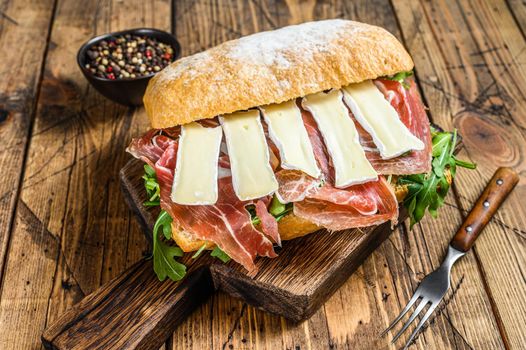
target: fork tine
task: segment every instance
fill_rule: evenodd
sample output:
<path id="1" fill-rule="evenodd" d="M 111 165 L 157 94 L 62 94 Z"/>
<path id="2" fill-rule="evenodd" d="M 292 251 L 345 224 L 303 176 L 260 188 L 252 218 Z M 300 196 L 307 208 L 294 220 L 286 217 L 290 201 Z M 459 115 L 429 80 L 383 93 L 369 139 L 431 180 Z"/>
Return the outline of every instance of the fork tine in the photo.
<path id="1" fill-rule="evenodd" d="M 419 322 L 417 326 L 413 332 L 412 333 L 409 339 L 403 349 L 403 350 L 407 350 L 414 338 L 427 320 L 440 302 L 436 302 L 431 305 L 425 314 Z"/>
<path id="2" fill-rule="evenodd" d="M 409 310 L 411 307 L 416 301 L 420 296 L 417 289 L 410 300 L 405 307 L 397 317 L 388 327 L 388 328 L 383 331 L 380 336 L 382 337 L 394 327 L 400 320 Z"/>
<path id="3" fill-rule="evenodd" d="M 424 297 L 409 319 L 404 325 L 402 329 L 395 335 L 391 342 L 391 343 L 395 343 L 396 341 L 402 334 L 410 325 L 422 310 L 428 303 L 430 299 L 426 299 Z"/>

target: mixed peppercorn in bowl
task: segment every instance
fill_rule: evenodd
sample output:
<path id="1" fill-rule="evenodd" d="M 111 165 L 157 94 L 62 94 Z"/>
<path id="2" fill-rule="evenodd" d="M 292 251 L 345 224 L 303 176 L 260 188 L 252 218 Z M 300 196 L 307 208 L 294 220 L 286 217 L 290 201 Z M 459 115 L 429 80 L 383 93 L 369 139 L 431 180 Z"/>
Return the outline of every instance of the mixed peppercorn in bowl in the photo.
<path id="1" fill-rule="evenodd" d="M 155 29 L 142 28 L 110 33 L 95 37 L 85 43 L 79 50 L 77 57 L 77 61 L 82 72 L 93 87 L 106 97 L 120 104 L 137 106 L 142 104 L 142 99 L 149 80 L 154 75 L 179 57 L 180 53 L 180 46 L 176 38 L 169 33 Z"/>

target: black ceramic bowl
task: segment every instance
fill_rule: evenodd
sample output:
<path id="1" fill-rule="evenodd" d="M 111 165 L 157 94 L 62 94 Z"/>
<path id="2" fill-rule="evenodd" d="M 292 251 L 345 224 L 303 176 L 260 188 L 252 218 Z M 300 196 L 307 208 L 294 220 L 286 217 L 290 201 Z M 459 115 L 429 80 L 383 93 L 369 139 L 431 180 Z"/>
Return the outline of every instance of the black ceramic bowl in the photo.
<path id="1" fill-rule="evenodd" d="M 120 104 L 136 106 L 142 105 L 142 101 L 148 82 L 155 73 L 146 76 L 130 79 L 118 79 L 112 80 L 94 76 L 85 66 L 87 62 L 87 50 L 93 45 L 103 40 L 118 36 L 127 34 L 148 36 L 157 40 L 165 44 L 171 45 L 174 51 L 172 60 L 176 60 L 180 55 L 180 45 L 176 38 L 169 33 L 155 29 L 145 28 L 138 28 L 118 32 L 114 32 L 98 36 L 91 39 L 82 45 L 77 54 L 77 62 L 83 74 L 93 87 L 106 97 Z"/>

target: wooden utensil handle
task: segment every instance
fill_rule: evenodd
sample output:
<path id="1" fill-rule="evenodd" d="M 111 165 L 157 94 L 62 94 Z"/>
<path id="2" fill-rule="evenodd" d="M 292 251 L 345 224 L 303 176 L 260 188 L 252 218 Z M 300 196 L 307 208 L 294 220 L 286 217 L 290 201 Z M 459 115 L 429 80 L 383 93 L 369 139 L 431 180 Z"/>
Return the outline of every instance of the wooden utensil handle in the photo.
<path id="1" fill-rule="evenodd" d="M 81 349 L 158 349 L 165 341 L 181 321 L 198 305 L 215 291 L 208 266 L 198 266 L 187 274 L 186 278 L 180 282 L 166 281 L 160 282 L 153 271 L 152 260 L 141 260 L 119 276 L 88 296 L 69 310 L 44 331 L 42 341 L 46 349 L 60 350 Z"/>
<path id="2" fill-rule="evenodd" d="M 495 173 L 483 192 L 457 232 L 451 241 L 451 245 L 458 250 L 465 252 L 471 248 L 480 233 L 515 186 L 519 180 L 518 174 L 510 168 L 504 167 L 500 167 Z"/>

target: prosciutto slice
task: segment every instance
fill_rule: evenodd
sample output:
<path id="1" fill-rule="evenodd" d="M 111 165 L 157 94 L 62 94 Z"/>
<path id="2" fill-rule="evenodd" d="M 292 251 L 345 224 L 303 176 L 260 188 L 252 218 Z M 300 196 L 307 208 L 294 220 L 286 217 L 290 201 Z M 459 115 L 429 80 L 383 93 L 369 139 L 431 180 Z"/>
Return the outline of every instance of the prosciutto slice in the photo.
<path id="1" fill-rule="evenodd" d="M 373 142 L 372 137 L 355 121 L 360 137 L 360 143 L 366 152 L 366 156 L 376 171 L 380 174 L 388 174 L 399 175 L 425 173 L 431 171 L 431 150 L 432 146 L 429 122 L 414 81 L 410 80 L 410 88 L 406 89 L 397 81 L 379 79 L 375 81 L 376 85 L 396 110 L 401 120 L 410 131 L 414 135 L 424 142 L 425 148 L 420 151 L 411 151 L 406 155 L 386 160 L 381 158 L 380 154 Z"/>
<path id="2" fill-rule="evenodd" d="M 160 135 L 158 130 L 152 129 L 140 138 L 136 138 L 132 140 L 126 151 L 134 156 L 135 158 L 140 159 L 153 167 L 162 155 L 169 145 L 176 142 L 171 138 L 164 135 Z"/>
<path id="3" fill-rule="evenodd" d="M 382 176 L 378 181 L 350 187 L 348 190 L 351 195 L 361 196 L 367 200 L 372 202 L 377 206 L 377 211 L 373 214 L 365 215 L 359 212 L 356 206 L 352 205 L 338 204 L 328 200 L 308 198 L 303 201 L 294 204 L 293 212 L 297 216 L 308 220 L 329 230 L 334 231 L 357 227 L 364 227 L 379 224 L 390 220 L 395 224 L 398 214 L 398 204 L 395 196 L 390 186 Z"/>
<path id="4" fill-rule="evenodd" d="M 313 193 L 323 184 L 322 180 L 313 178 L 303 172 L 295 170 L 287 170 L 283 169 L 278 171 L 275 175 L 279 185 L 278 190 L 276 194 L 281 203 L 287 203 L 302 201 L 308 195 Z"/>
<path id="5" fill-rule="evenodd" d="M 276 257 L 271 240 L 267 236 L 280 243 L 276 220 L 267 211 L 268 198 L 261 199 L 256 202 L 241 202 L 234 193 L 231 177 L 226 176 L 218 180 L 218 202 L 214 205 L 190 206 L 174 204 L 170 198 L 176 160 L 178 141 L 163 135 L 158 135 L 159 131 L 148 132 L 141 139 L 134 139 L 128 148 L 129 152 L 153 166 L 155 170 L 160 188 L 161 207 L 169 213 L 177 227 L 190 233 L 197 239 L 212 241 L 233 259 L 244 266 L 251 274 L 258 272 L 253 260 L 258 256 Z M 253 226 L 250 215 L 245 206 L 255 204 L 265 235 Z"/>
<path id="6" fill-rule="evenodd" d="M 307 199 L 311 205 L 320 200 L 329 203 L 351 207 L 360 214 L 369 215 L 382 208 L 378 204 L 378 197 L 373 198 L 372 192 L 366 191 L 357 191 L 357 185 L 346 189 L 337 189 L 330 185 L 334 180 L 334 171 L 329 157 L 327 153 L 320 133 L 312 116 L 302 109 L 302 116 L 318 163 L 324 175 L 324 181 L 317 180 L 299 172 L 281 170 L 276 174 L 280 187 L 278 194 L 285 202 L 300 202 Z M 399 82 L 387 80 L 378 80 L 374 82 L 397 111 L 402 121 L 412 133 L 423 141 L 425 145 L 425 149 L 421 151 L 414 151 L 403 156 L 388 160 L 382 159 L 370 135 L 355 121 L 356 126 L 360 136 L 360 142 L 365 151 L 368 159 L 379 174 L 411 174 L 429 172 L 431 165 L 431 141 L 429 123 L 418 94 L 415 83 L 411 81 L 410 89 L 406 90 Z M 376 183 L 376 193 L 386 193 L 383 184 Z M 341 211 L 342 208 L 324 207 L 325 211 L 332 209 Z M 392 196 L 384 195 L 383 200 L 390 201 Z M 393 205 L 387 205 L 383 209 L 389 209 Z M 349 112 L 350 117 L 354 118 L 351 112 Z M 302 207 L 304 203 L 295 206 Z"/>
<path id="7" fill-rule="evenodd" d="M 281 246 L 281 240 L 278 229 L 278 224 L 275 218 L 269 213 L 267 208 L 268 202 L 263 200 L 258 200 L 255 205 L 256 215 L 260 219 L 261 223 L 261 228 L 265 235 L 275 243 Z"/>
<path id="8" fill-rule="evenodd" d="M 372 215 L 376 213 L 378 209 L 378 204 L 376 200 L 372 200 L 371 198 L 376 198 L 369 192 L 376 190 L 371 186 L 372 182 L 360 185 L 354 185 L 345 189 L 339 189 L 327 184 L 314 191 L 306 197 L 310 199 L 316 199 L 340 205 L 353 207 L 358 212 L 363 215 Z"/>
<path id="9" fill-rule="evenodd" d="M 316 126 L 316 122 L 310 113 L 303 110 L 302 115 L 318 164 L 322 170 L 325 180 L 322 186 L 312 186 L 312 182 L 317 180 L 311 178 L 304 181 L 303 186 L 311 186 L 307 192 L 302 194 L 305 199 L 294 203 L 294 214 L 330 230 L 340 230 L 355 227 L 363 227 L 381 223 L 389 220 L 396 221 L 398 214 L 398 204 L 395 196 L 390 186 L 382 177 L 377 181 L 358 185 L 354 185 L 344 189 L 340 189 L 333 187 L 334 171 L 324 145 L 322 137 Z M 296 199 L 301 197 L 298 193 L 303 187 L 299 184 L 295 184 L 295 193 Z M 298 177 L 295 182 L 302 181 Z M 293 198 L 291 193 L 288 198 Z"/>

